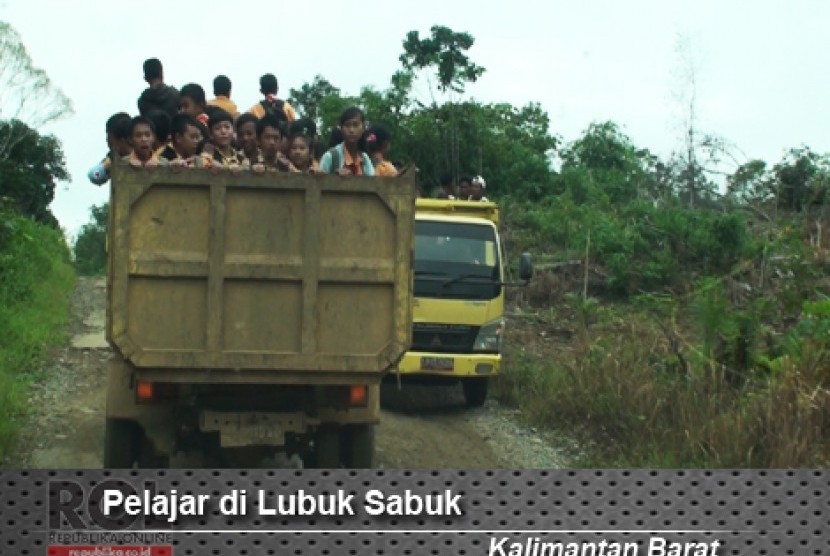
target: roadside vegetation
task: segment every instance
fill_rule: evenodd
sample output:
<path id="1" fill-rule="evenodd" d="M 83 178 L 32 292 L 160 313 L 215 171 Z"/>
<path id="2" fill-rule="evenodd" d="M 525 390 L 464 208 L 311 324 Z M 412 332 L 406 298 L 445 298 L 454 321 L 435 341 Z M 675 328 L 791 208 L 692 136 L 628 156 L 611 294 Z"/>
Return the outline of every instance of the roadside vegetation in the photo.
<path id="1" fill-rule="evenodd" d="M 660 467 L 825 467 L 830 461 L 830 291 L 826 198 L 830 169 L 827 158 L 804 149 L 793 151 L 770 169 L 755 160 L 753 180 L 744 180 L 746 165 L 730 176 L 725 196 L 703 181 L 692 203 L 682 165 L 670 180 L 661 175 L 612 124 L 589 128 L 585 136 L 564 148 L 562 172 L 552 178 L 553 194 L 536 202 L 503 198 L 512 253 L 531 250 L 541 259 L 533 285 L 515 297 L 511 326 L 517 333 L 508 348 L 506 368 L 496 390 L 502 400 L 520 407 L 531 422 L 553 427 L 578 428 L 596 441 L 583 463 L 589 466 Z"/>
<path id="2" fill-rule="evenodd" d="M 74 272 L 65 240 L 58 229 L 4 209 L 0 214 L 2 221 L 0 225 L 0 461 L 20 424 L 20 418 L 27 405 L 29 385 L 38 378 L 40 366 L 51 347 L 61 345 L 66 341 L 65 325 L 69 309 L 69 295 L 74 284 Z"/>
<path id="3" fill-rule="evenodd" d="M 0 87 L 3 91 L 4 102 L 0 104 L 0 462 L 20 425 L 29 400 L 29 386 L 38 378 L 40 366 L 52 346 L 61 345 L 65 340 L 65 326 L 69 309 L 69 298 L 74 282 L 74 270 L 66 241 L 49 206 L 54 197 L 56 182 L 69 179 L 60 142 L 55 137 L 38 133 L 37 129 L 72 112 L 71 102 L 49 79 L 42 70 L 34 66 L 17 32 L 8 23 L 0 21 Z"/>

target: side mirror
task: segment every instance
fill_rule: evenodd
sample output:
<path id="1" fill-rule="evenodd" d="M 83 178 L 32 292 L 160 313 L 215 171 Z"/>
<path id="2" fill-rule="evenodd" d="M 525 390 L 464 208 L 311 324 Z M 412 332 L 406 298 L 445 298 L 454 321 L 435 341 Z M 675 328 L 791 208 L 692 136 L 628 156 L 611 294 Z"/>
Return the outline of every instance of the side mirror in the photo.
<path id="1" fill-rule="evenodd" d="M 527 283 L 532 277 L 533 273 L 533 266 L 531 257 L 531 253 L 522 253 L 520 257 L 519 278 Z"/>

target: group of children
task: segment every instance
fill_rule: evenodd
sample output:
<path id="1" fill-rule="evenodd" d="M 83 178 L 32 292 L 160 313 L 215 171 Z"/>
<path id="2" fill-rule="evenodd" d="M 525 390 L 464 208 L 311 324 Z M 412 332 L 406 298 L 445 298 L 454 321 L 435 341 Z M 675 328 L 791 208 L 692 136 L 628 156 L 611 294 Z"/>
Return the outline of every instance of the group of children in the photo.
<path id="1" fill-rule="evenodd" d="M 338 174 L 342 175 L 395 176 L 399 171 L 386 159 L 391 141 L 389 130 L 383 125 L 374 126 L 367 131 L 363 112 L 355 106 L 344 110 L 331 148 L 325 149 L 317 136 L 314 122 L 303 118 L 290 122 L 274 114 L 266 114 L 259 118 L 249 112 L 236 117 L 221 108 L 209 108 L 204 111 L 205 119 L 183 109 L 170 120 L 166 113 L 159 111 L 132 117 L 126 113 L 117 113 L 108 119 L 106 129 L 109 152 L 103 162 L 90 170 L 89 177 L 93 183 L 102 184 L 108 180 L 111 163 L 116 157 L 127 159 L 133 166 L 150 166 L 163 165 L 208 168 L 225 168 L 235 172 L 245 169 L 261 173 L 270 171 Z"/>
<path id="2" fill-rule="evenodd" d="M 134 117 L 122 111 L 110 117 L 106 124 L 108 153 L 102 162 L 91 169 L 88 176 L 91 182 L 100 185 L 108 181 L 110 168 L 115 158 L 128 160 L 131 165 L 142 167 L 165 165 L 189 168 L 227 169 L 231 171 L 317 173 L 345 175 L 396 176 L 399 171 L 388 159 L 392 136 L 389 129 L 381 123 L 367 127 L 364 112 L 355 105 L 343 111 L 327 145 L 319 139 L 314 121 L 298 117 L 291 104 L 277 98 L 277 79 L 271 74 L 262 75 L 259 88 L 265 99 L 241 115 L 230 98 L 231 80 L 221 75 L 214 80 L 214 99 L 207 101 L 204 89 L 196 83 L 184 85 L 180 91 L 164 84 L 161 63 L 156 59 L 148 59 L 144 65 L 145 79 L 150 86 L 138 100 L 140 115 Z M 464 188 L 465 178 L 460 178 L 458 192 L 447 197 L 474 200 L 486 200 L 481 193 L 478 197 Z M 485 186 L 482 178 L 468 179 L 472 190 L 476 183 L 480 192 Z"/>

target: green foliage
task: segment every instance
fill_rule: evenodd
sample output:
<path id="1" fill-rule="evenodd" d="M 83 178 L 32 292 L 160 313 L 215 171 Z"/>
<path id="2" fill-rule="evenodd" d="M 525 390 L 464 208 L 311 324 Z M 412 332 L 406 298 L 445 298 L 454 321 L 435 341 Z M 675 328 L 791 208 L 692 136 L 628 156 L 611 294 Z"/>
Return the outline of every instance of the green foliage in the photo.
<path id="1" fill-rule="evenodd" d="M 736 263 L 757 253 L 760 246 L 748 235 L 742 214 L 733 213 L 714 213 L 702 210 L 691 210 L 677 206 L 656 206 L 648 202 L 633 202 L 620 206 L 611 204 L 603 188 L 591 186 L 579 170 L 567 170 L 561 175 L 566 178 L 566 193 L 542 203 L 509 202 L 504 210 L 513 214 L 510 223 L 515 250 L 554 253 L 563 260 L 582 259 L 590 233 L 590 260 L 607 274 L 607 286 L 610 292 L 619 295 L 628 295 L 640 292 L 683 291 L 697 275 L 726 273 Z"/>
<path id="2" fill-rule="evenodd" d="M 485 69 L 473 63 L 465 53 L 474 45 L 474 38 L 467 32 L 455 32 L 444 26 L 436 25 L 431 28 L 431 38 L 420 39 L 418 31 L 410 31 L 403 43 L 404 52 L 399 58 L 405 69 L 410 71 L 428 68 L 434 69 L 438 82 L 439 89 L 445 92 L 451 90 L 458 93 L 463 92 L 465 82 L 474 82 L 484 73 Z"/>
<path id="3" fill-rule="evenodd" d="M 813 373 L 818 373 L 817 379 L 822 386 L 827 387 L 830 382 L 830 297 L 822 296 L 817 300 L 804 302 L 802 314 L 800 319 L 787 335 L 785 342 L 785 356 L 794 360 L 798 366 L 809 368 Z M 775 367 L 780 369 L 782 361 L 778 360 Z"/>
<path id="4" fill-rule="evenodd" d="M 26 387 L 35 374 L 48 346 L 55 345 L 63 340 L 62 329 L 67 317 L 69 296 L 74 280 L 68 249 L 60 232 L 54 228 L 40 224 L 6 209 L 0 212 L 3 223 L 0 234 L 0 460 L 19 423 L 18 418 L 26 406 Z"/>
<path id="5" fill-rule="evenodd" d="M 4 198 L 12 202 L 16 209 L 21 213 L 32 217 L 38 221 L 57 228 L 57 222 L 48 207 L 54 197 L 56 180 L 69 180 L 69 175 L 66 169 L 64 155 L 59 141 L 52 135 L 42 136 L 22 122 L 14 121 L 0 121 L 0 137 L 11 136 L 18 138 L 5 149 L 5 156 L 0 157 L 0 181 Z"/>
<path id="6" fill-rule="evenodd" d="M 786 209 L 795 210 L 801 210 L 806 204 L 821 203 L 825 202 L 826 177 L 830 170 L 830 161 L 825 157 L 819 155 L 806 148 L 792 149 L 784 159 L 773 167 L 772 172 L 776 179 L 777 184 L 776 193 L 779 206 Z"/>
<path id="7" fill-rule="evenodd" d="M 106 243 L 108 220 L 108 202 L 98 206 L 94 206 L 90 208 L 91 221 L 82 227 L 79 234 L 74 247 L 75 265 L 77 272 L 82 275 L 94 275 L 101 274 L 105 271 L 107 262 Z"/>
<path id="8" fill-rule="evenodd" d="M 332 85 L 329 81 L 317 74 L 311 83 L 305 83 L 298 89 L 290 89 L 290 94 L 288 101 L 302 113 L 306 117 L 321 125 L 321 103 L 328 97 L 335 96 L 339 96 L 340 90 Z"/>

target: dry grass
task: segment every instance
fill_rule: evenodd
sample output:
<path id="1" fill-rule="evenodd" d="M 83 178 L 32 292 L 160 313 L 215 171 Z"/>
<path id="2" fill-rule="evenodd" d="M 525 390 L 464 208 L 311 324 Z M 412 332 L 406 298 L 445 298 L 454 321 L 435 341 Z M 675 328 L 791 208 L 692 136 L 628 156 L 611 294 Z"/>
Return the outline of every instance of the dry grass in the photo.
<path id="1" fill-rule="evenodd" d="M 527 318 L 511 324 L 512 343 L 508 348 L 504 373 L 497 386 L 497 394 L 504 401 L 520 406 L 533 422 L 554 427 L 586 427 L 605 448 L 585 463 L 592 466 L 661 467 L 797 467 L 827 465 L 829 453 L 830 407 L 826 362 L 822 354 L 807 354 L 799 360 L 785 360 L 773 374 L 764 369 L 752 369 L 751 379 L 737 385 L 729 377 L 728 370 L 692 345 L 674 346 L 670 335 L 648 315 L 628 309 L 623 317 L 619 313 L 601 314 L 598 324 L 584 327 L 576 317 L 570 324 L 575 330 L 571 340 L 552 340 L 544 333 L 552 324 Z"/>

